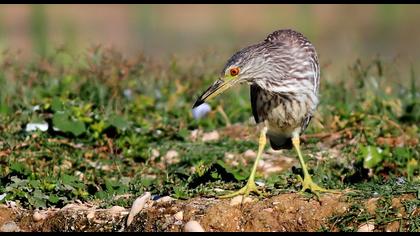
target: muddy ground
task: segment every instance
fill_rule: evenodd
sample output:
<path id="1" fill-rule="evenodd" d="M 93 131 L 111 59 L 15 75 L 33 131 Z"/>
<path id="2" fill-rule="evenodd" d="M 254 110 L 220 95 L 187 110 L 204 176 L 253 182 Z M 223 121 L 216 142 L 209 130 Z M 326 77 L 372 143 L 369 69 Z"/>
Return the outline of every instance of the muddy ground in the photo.
<path id="1" fill-rule="evenodd" d="M 168 231 L 175 232 L 184 231 L 185 224 L 191 220 L 198 221 L 205 231 L 215 232 L 222 231 L 314 231 L 325 229 L 332 231 L 340 231 L 329 218 L 335 215 L 346 214 L 350 205 L 344 194 L 323 194 L 319 200 L 297 193 L 287 193 L 262 199 L 252 198 L 252 202 L 247 202 L 242 205 L 230 199 L 202 198 L 195 198 L 188 200 L 177 200 L 167 197 L 157 201 L 149 200 L 141 212 L 135 216 L 133 222 L 127 227 L 127 219 L 130 209 L 125 209 L 117 206 L 107 209 L 98 209 L 92 204 L 70 204 L 60 209 L 51 209 L 40 211 L 25 210 L 9 204 L 0 206 L 0 231 L 7 231 L 149 231 Z M 399 223 L 395 221 L 384 225 L 376 225 L 372 223 L 355 225 L 359 231 L 398 231 L 400 227 Z M 405 213 L 401 201 L 414 198 L 414 195 L 403 195 L 392 200 L 392 207 L 399 211 L 402 217 Z M 374 214 L 378 197 L 364 202 L 366 208 L 369 212 Z"/>

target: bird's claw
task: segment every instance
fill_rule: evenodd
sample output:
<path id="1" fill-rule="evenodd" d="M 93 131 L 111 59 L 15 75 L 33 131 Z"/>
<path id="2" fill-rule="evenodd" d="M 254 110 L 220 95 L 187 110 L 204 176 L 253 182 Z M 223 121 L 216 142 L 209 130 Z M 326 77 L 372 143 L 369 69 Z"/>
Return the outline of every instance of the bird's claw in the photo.
<path id="1" fill-rule="evenodd" d="M 218 197 L 221 198 L 231 198 L 242 194 L 244 199 L 246 197 L 252 192 L 256 193 L 261 197 L 265 195 L 260 191 L 258 190 L 256 185 L 255 182 L 251 181 L 249 181 L 244 187 L 237 191 L 232 193 L 220 196 Z"/>
<path id="2" fill-rule="evenodd" d="M 331 190 L 323 188 L 319 186 L 315 183 L 313 182 L 311 177 L 309 176 L 305 176 L 303 180 L 300 175 L 297 175 L 297 177 L 302 184 L 302 189 L 299 191 L 302 193 L 306 191 L 308 189 L 319 198 L 320 197 L 319 193 L 323 192 L 332 193 L 339 193 L 339 192 L 335 190 Z"/>

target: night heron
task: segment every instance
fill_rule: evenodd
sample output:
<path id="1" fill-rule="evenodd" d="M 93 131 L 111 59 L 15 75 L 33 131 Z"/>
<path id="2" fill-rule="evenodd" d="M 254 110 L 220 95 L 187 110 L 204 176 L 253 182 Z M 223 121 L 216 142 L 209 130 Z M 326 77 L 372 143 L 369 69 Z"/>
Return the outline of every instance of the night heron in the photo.
<path id="1" fill-rule="evenodd" d="M 215 97 L 234 85 L 247 82 L 250 86 L 250 95 L 253 115 L 257 124 L 262 127 L 260 132 L 258 153 L 250 176 L 246 185 L 238 191 L 221 197 L 232 197 L 238 195 L 247 195 L 252 192 L 262 195 L 255 184 L 255 173 L 268 137 L 271 146 L 274 150 L 295 148 L 297 152 L 301 166 L 303 170 L 304 178 L 298 177 L 302 184 L 302 191 L 309 190 L 317 195 L 321 192 L 331 191 L 323 188 L 314 183 L 308 171 L 301 153 L 299 136 L 307 127 L 318 104 L 318 94 L 320 71 L 317 54 L 313 45 L 301 33 L 288 29 L 276 31 L 268 35 L 264 41 L 247 47 L 235 53 L 228 61 L 221 73 L 220 78 L 211 85 L 197 100 L 193 106 L 194 108 Z"/>

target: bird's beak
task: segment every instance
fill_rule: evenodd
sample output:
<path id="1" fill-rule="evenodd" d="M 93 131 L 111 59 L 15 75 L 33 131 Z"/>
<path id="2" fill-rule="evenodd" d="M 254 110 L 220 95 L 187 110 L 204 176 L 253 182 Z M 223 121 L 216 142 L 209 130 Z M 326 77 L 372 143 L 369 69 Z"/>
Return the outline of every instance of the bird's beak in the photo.
<path id="1" fill-rule="evenodd" d="M 232 79 L 228 79 L 225 81 L 221 79 L 219 79 L 212 84 L 196 101 L 193 106 L 193 108 L 194 108 L 215 97 L 222 93 L 234 85 L 237 80 L 238 79 L 234 78 Z"/>

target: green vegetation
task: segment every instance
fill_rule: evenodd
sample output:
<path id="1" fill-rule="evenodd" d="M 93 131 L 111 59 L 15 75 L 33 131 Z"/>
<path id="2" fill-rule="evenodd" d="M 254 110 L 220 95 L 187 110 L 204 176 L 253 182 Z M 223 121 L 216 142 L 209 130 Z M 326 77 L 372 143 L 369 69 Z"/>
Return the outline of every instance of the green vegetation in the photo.
<path id="1" fill-rule="evenodd" d="M 210 142 L 195 141 L 190 138 L 192 130 L 199 129 L 207 132 L 224 129 L 228 122 L 216 108 L 206 118 L 196 121 L 191 114 L 191 107 L 195 99 L 218 75 L 219 68 L 208 68 L 211 58 L 207 55 L 196 59 L 194 65 L 179 65 L 175 58 L 167 64 L 158 64 L 141 55 L 135 58 L 126 59 L 116 51 L 95 47 L 80 55 L 73 55 L 62 48 L 24 65 L 13 54 L 5 53 L 1 54 L 0 77 L 0 194 L 6 194 L 1 202 L 12 200 L 27 208 L 61 207 L 74 200 L 96 201 L 104 207 L 116 204 L 129 207 L 135 197 L 147 190 L 158 196 L 170 195 L 175 198 L 186 199 L 197 196 L 208 197 L 218 195 L 214 188 L 233 189 L 243 186 L 253 162 L 233 167 L 223 160 L 226 152 L 239 154 L 257 148 L 257 140 L 238 140 L 225 136 Z M 341 230 L 355 231 L 355 223 L 373 219 L 378 223 L 399 220 L 410 223 L 401 227 L 406 231 L 420 231 L 419 217 L 409 216 L 403 219 L 394 212 L 385 211 L 394 197 L 413 192 L 418 199 L 403 201 L 406 212 L 410 213 L 419 207 L 419 170 L 420 156 L 419 141 L 420 105 L 414 68 L 411 78 L 399 78 L 392 74 L 393 65 L 378 59 L 370 61 L 356 61 L 345 77 L 322 81 L 320 111 L 307 130 L 303 151 L 314 180 L 325 187 L 335 189 L 351 189 L 347 196 L 355 204 L 346 214 L 332 219 Z M 240 123 L 247 128 L 251 112 L 247 86 L 242 86 L 211 102 L 212 107 L 221 106 L 231 123 Z M 300 168 L 292 168 L 265 178 L 265 191 L 270 195 L 299 190 L 301 185 L 294 176 L 300 173 Z M 366 213 L 358 202 L 373 197 L 383 197 L 375 216 Z M 47 123 L 48 130 L 24 131 L 30 123 Z M 165 159 L 165 153 L 175 149 L 180 160 L 172 163 Z M 294 150 L 286 150 L 283 154 L 295 158 Z M 117 197 L 123 194 L 132 194 L 129 199 Z M 412 81 L 404 85 L 398 81 Z M 318 160 L 311 154 L 321 155 Z"/>

